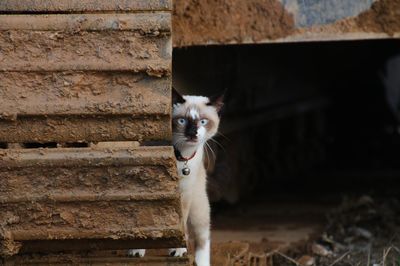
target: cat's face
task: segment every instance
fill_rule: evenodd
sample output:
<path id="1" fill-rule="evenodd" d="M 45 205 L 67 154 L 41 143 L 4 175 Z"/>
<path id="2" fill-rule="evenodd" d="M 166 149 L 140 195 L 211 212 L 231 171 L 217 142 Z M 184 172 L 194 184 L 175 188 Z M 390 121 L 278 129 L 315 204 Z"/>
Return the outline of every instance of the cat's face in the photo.
<path id="1" fill-rule="evenodd" d="M 216 134 L 219 126 L 220 119 L 218 114 L 223 104 L 222 101 L 222 97 L 218 97 L 214 99 L 209 99 L 208 97 L 198 96 L 181 96 L 174 90 L 173 97 L 173 111 L 172 115 L 173 137 L 173 145 L 179 149 L 191 146 L 193 147 L 202 145 Z"/>

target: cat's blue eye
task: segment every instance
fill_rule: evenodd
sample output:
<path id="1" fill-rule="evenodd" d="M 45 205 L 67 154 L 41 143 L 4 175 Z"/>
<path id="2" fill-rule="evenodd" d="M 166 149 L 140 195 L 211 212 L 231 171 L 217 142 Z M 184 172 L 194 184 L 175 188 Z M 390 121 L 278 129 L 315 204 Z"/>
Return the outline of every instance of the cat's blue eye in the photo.
<path id="1" fill-rule="evenodd" d="M 207 125 L 208 121 L 208 119 L 201 119 L 200 122 L 201 125 L 203 126 Z"/>
<path id="2" fill-rule="evenodd" d="M 180 118 L 177 120 L 178 124 L 183 125 L 187 124 L 186 123 L 186 119 L 182 118 Z"/>

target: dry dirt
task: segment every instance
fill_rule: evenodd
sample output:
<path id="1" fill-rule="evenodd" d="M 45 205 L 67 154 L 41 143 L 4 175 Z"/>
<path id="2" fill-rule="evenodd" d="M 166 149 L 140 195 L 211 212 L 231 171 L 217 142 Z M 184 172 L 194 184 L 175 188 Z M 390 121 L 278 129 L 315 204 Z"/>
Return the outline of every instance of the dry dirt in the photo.
<path id="1" fill-rule="evenodd" d="M 288 13 L 287 13 L 280 2 L 276 0 L 250 0 L 246 1 L 238 0 L 219 0 L 215 1 L 207 0 L 192 1 L 184 0 L 178 0 L 174 2 L 174 7 L 172 23 L 173 27 L 173 41 L 175 46 L 183 46 L 205 44 L 212 42 L 221 43 L 238 42 L 242 42 L 249 38 L 253 39 L 256 42 L 262 39 L 277 39 L 288 35 L 292 33 L 294 29 L 294 18 Z"/>
<path id="2" fill-rule="evenodd" d="M 383 32 L 387 33 L 391 35 L 396 32 L 400 31 L 400 0 L 381 0 L 376 2 L 372 5 L 371 9 L 362 13 L 355 18 L 356 23 L 360 29 L 364 31 Z"/>
<path id="3" fill-rule="evenodd" d="M 389 197 L 374 198 L 366 195 L 354 197 L 345 197 L 341 204 L 316 204 L 316 199 L 311 203 L 303 202 L 283 204 L 271 201 L 240 205 L 236 208 L 222 212 L 214 218 L 213 243 L 212 255 L 213 265 L 246 265 L 279 266 L 294 265 L 298 266 L 313 265 L 323 266 L 378 265 L 389 265 L 397 266 L 400 262 L 400 237 L 398 233 L 400 229 L 400 203 L 398 199 Z"/>
<path id="4" fill-rule="evenodd" d="M 248 201 L 231 207 L 224 207 L 214 215 L 213 219 L 212 242 L 212 257 L 213 265 L 269 265 L 270 260 L 274 252 L 278 252 L 289 254 L 294 251 L 305 250 L 306 243 L 314 240 L 323 230 L 325 210 L 332 205 L 326 204 L 321 204 L 313 202 L 295 202 L 290 200 L 262 199 Z M 260 264 L 250 264 L 256 261 Z"/>
<path id="5" fill-rule="evenodd" d="M 385 33 L 391 36 L 395 33 L 400 33 L 400 0 L 379 0 L 374 3 L 369 10 L 364 11 L 357 16 L 337 21 L 335 23 L 322 26 L 318 26 L 307 28 L 300 28 L 295 31 L 294 35 L 309 34 L 336 34 L 340 39 L 340 34 L 365 32 L 368 33 Z"/>
<path id="6" fill-rule="evenodd" d="M 214 1 L 206 0 L 193 1 L 183 0 L 174 0 L 173 27 L 174 32 L 173 37 L 174 47 L 197 45 L 240 43 L 248 42 L 253 43 L 279 40 L 294 41 L 328 39 L 341 39 L 347 34 L 353 34 L 353 38 L 362 38 L 362 34 L 384 33 L 390 36 L 400 32 L 400 0 L 384 0 L 376 1 L 369 10 L 362 12 L 357 16 L 340 20 L 331 24 L 301 28 L 296 28 L 292 14 L 284 9 L 280 2 L 276 0 L 227 1 L 223 0 Z"/>
<path id="7" fill-rule="evenodd" d="M 359 197 L 346 197 L 341 204 L 329 212 L 327 216 L 327 223 L 324 232 L 316 242 L 325 255 L 321 256 L 316 256 L 318 265 L 329 265 L 335 261 L 337 266 L 358 265 L 399 265 L 400 261 L 400 236 L 398 233 L 400 229 L 400 203 L 397 198 L 383 197 L 374 198 L 366 195 Z"/>

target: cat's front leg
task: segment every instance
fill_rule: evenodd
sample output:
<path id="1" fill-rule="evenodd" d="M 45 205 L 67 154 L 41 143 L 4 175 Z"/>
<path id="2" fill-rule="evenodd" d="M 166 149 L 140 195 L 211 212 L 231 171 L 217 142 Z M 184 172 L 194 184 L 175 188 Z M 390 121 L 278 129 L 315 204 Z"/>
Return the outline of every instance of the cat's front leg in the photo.
<path id="1" fill-rule="evenodd" d="M 197 189 L 193 195 L 192 203 L 191 205 L 189 217 L 190 224 L 193 230 L 195 241 L 195 261 L 197 266 L 210 266 L 210 208 L 208 199 L 205 188 L 201 189 Z"/>
<path id="2" fill-rule="evenodd" d="M 210 266 L 210 240 L 208 239 L 204 241 L 204 245 L 196 247 L 195 256 L 195 261 L 197 266 Z"/>
<path id="3" fill-rule="evenodd" d="M 183 216 L 182 216 L 184 228 L 186 242 L 188 242 L 188 234 L 187 225 L 190 207 L 191 201 L 191 189 L 189 188 L 185 188 L 185 191 L 181 194 L 182 212 Z M 187 248 L 172 248 L 168 250 L 168 254 L 171 256 L 176 257 L 182 257 L 186 255 L 187 255 Z"/>
<path id="4" fill-rule="evenodd" d="M 144 257 L 146 250 L 147 249 L 131 249 L 129 250 L 128 251 L 128 256 L 135 257 Z"/>

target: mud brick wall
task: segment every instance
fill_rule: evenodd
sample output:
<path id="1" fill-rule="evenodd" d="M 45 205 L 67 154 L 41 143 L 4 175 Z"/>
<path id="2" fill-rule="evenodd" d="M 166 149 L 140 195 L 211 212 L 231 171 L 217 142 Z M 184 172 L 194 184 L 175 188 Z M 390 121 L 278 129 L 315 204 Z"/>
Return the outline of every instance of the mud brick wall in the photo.
<path id="1" fill-rule="evenodd" d="M 15 143 L 111 142 L 107 145 L 95 145 L 84 148 L 19 148 L 11 144 L 9 149 L 0 149 L 0 258 L 30 252 L 45 252 L 77 250 L 173 247 L 185 245 L 173 147 L 152 147 L 112 144 L 117 141 L 170 140 L 171 78 L 171 2 L 161 0 L 104 1 L 92 0 L 33 0 L 11 1 L 0 1 L 0 144 Z"/>

